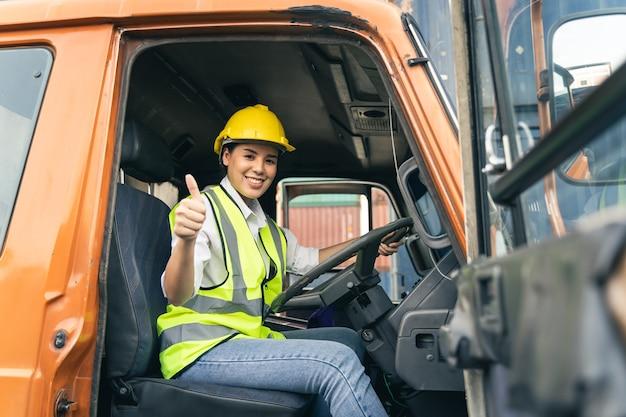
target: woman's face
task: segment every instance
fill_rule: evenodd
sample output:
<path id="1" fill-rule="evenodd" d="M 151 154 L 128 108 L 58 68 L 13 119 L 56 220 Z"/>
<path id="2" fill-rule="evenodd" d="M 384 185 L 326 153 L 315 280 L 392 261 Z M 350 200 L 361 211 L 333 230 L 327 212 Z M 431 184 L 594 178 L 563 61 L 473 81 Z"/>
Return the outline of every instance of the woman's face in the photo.
<path id="1" fill-rule="evenodd" d="M 257 199 L 265 193 L 271 184 L 276 175 L 277 169 L 277 164 L 279 152 L 275 147 L 271 146 L 253 143 L 244 143 L 236 145 L 231 151 L 227 148 L 223 151 L 222 160 L 223 164 L 227 169 L 227 175 L 232 185 L 244 198 L 253 199 Z"/>

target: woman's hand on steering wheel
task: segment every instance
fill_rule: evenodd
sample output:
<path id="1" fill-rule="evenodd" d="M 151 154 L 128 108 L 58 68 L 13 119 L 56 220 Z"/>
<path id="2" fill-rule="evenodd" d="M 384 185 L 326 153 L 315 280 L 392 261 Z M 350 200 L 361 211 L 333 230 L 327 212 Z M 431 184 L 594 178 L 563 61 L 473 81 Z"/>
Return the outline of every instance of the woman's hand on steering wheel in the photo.
<path id="1" fill-rule="evenodd" d="M 403 237 L 397 239 L 397 231 L 393 231 L 395 232 L 391 232 L 384 237 L 379 246 L 378 251 L 379 255 L 385 256 L 389 256 L 397 252 L 404 243 Z"/>

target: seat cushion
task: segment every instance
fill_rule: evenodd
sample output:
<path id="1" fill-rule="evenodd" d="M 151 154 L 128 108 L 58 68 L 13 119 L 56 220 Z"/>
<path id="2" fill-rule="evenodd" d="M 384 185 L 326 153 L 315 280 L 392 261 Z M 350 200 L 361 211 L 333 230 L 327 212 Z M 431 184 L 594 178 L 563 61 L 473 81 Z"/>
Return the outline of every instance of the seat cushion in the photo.
<path id="1" fill-rule="evenodd" d="M 263 416 L 282 417 L 306 416 L 310 407 L 312 396 L 283 392 L 232 387 L 209 384 L 200 385 L 174 379 L 170 380 L 147 378 L 134 378 L 126 382 L 126 389 L 131 392 L 127 404 L 121 404 L 114 401 L 112 405 L 112 417 L 175 417 L 179 416 L 190 417 L 223 417 L 259 417 Z"/>

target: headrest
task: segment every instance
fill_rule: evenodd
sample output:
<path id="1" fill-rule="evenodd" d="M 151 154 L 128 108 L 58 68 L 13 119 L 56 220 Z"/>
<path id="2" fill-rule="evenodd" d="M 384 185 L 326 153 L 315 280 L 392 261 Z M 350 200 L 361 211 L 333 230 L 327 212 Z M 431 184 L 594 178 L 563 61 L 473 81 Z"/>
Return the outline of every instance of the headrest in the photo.
<path id="1" fill-rule="evenodd" d="M 174 173 L 174 163 L 169 149 L 164 139 L 136 121 L 131 120 L 127 120 L 125 124 L 123 137 L 121 166 L 123 170 L 133 177 L 145 182 L 162 182 L 167 181 L 173 177 Z"/>

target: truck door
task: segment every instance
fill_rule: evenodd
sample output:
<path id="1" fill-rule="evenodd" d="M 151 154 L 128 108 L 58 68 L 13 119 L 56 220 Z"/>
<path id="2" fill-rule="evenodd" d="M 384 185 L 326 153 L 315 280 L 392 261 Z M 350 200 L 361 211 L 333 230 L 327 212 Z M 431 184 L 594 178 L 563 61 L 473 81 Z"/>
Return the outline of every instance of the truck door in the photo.
<path id="1" fill-rule="evenodd" d="M 467 202 L 468 216 L 477 219 L 476 239 L 468 243 L 473 258 L 480 257 L 462 269 L 457 279 L 459 296 L 453 321 L 443 331 L 450 353 L 449 361 L 479 378 L 469 379 L 470 415 L 481 416 L 616 416 L 625 414 L 626 364 L 624 353 L 625 327 L 624 254 L 626 249 L 625 182 L 626 152 L 624 134 L 623 100 L 626 96 L 626 48 L 619 40 L 626 23 L 626 10 L 611 2 L 579 1 L 487 1 L 467 1 L 474 77 L 471 92 L 479 105 L 472 121 L 476 132 L 471 142 L 478 160 L 472 177 L 479 179 L 477 200 Z"/>
<path id="2" fill-rule="evenodd" d="M 103 174 L 105 165 L 109 171 L 113 155 L 111 146 L 107 147 L 109 117 L 115 61 L 111 48 L 113 33 L 111 25 L 99 25 L 47 28 L 41 23 L 38 29 L 18 29 L 37 13 L 27 14 L 11 1 L 0 5 L 3 24 L 13 23 L 10 29 L 3 28 L 0 35 L 0 253 L 0 403 L 1 415 L 22 416 L 53 416 L 58 412 L 82 410 L 83 416 L 88 414 L 93 374 L 97 327 L 97 290 L 99 263 L 107 202 L 109 176 Z"/>

